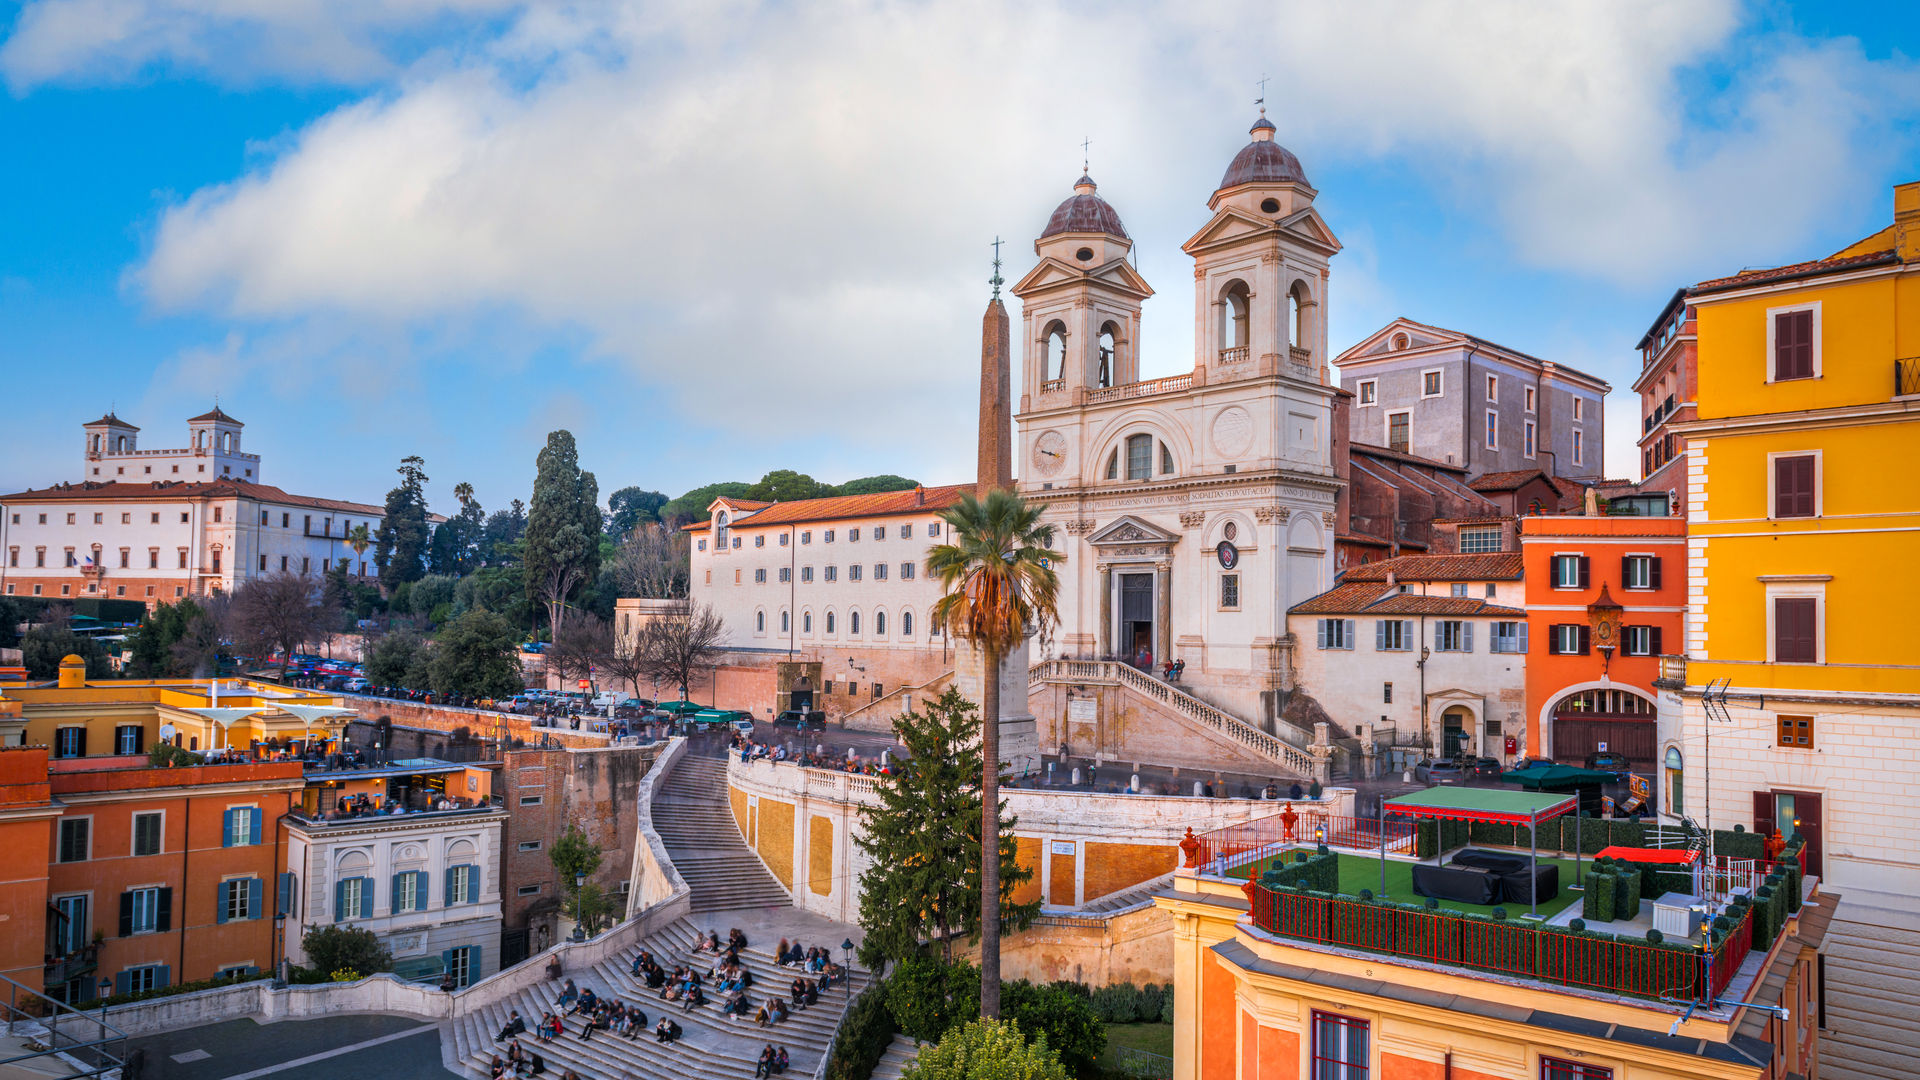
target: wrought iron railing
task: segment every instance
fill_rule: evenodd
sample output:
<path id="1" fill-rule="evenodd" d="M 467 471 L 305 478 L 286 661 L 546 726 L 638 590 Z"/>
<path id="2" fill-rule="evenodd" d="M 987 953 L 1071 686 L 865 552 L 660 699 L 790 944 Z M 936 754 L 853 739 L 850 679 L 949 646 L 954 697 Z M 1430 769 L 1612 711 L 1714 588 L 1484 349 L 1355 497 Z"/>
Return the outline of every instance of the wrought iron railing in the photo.
<path id="1" fill-rule="evenodd" d="M 1920 356 L 1894 360 L 1894 396 L 1920 395 Z"/>
<path id="2" fill-rule="evenodd" d="M 1201 845 L 1197 861 L 1200 868 L 1232 868 L 1275 855 L 1286 847 L 1322 842 L 1334 847 L 1378 852 L 1383 836 L 1389 853 L 1408 855 L 1414 854 L 1414 826 L 1411 821 L 1396 818 L 1382 823 L 1379 819 L 1330 814 L 1306 804 L 1296 811 L 1289 802 L 1282 812 L 1220 828 L 1196 837 Z"/>

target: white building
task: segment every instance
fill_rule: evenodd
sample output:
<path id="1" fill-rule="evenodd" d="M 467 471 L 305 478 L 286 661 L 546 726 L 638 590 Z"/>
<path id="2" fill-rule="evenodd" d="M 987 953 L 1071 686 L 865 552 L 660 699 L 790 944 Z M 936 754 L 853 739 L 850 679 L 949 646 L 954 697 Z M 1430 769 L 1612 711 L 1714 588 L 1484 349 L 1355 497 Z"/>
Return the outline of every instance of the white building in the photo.
<path id="1" fill-rule="evenodd" d="M 300 941 L 304 928 L 335 924 L 373 931 L 393 954 L 396 974 L 418 978 L 451 969 L 458 985 L 467 985 L 498 970 L 502 921 L 501 836 L 508 811 L 483 796 L 489 785 L 479 771 L 462 765 L 418 760 L 384 768 L 344 770 L 334 780 L 309 771 L 309 792 L 319 785 L 319 805 L 289 816 L 287 867 L 293 875 L 287 951 L 294 964 L 308 963 Z M 481 792 L 475 808 L 342 818 L 329 817 L 342 791 L 366 788 L 369 782 L 398 793 L 397 783 L 425 792 L 437 778 L 447 796 L 463 796 L 462 787 Z"/>
<path id="2" fill-rule="evenodd" d="M 1196 696 L 1263 727 L 1272 724 L 1281 668 L 1278 652 L 1290 607 L 1330 587 L 1336 481 L 1330 449 L 1332 399 L 1326 340 L 1329 261 L 1341 246 L 1312 204 L 1316 194 L 1296 157 L 1273 140 L 1274 126 L 1262 116 L 1207 202 L 1211 217 L 1183 246 L 1194 261 L 1194 356 L 1190 372 L 1142 382 L 1139 351 L 1141 303 L 1153 293 L 1129 259 L 1132 243 L 1117 212 L 1084 176 L 1054 213 L 1034 247 L 1040 261 L 1012 288 L 1023 304 L 1018 330 L 1026 345 L 1016 423 L 1022 494 L 1047 504 L 1046 519 L 1059 526 L 1063 552 L 1057 651 L 1067 656 L 1186 662 L 1183 681 Z"/>
<path id="3" fill-rule="evenodd" d="M 0 590 L 9 595 L 73 599 L 89 597 L 140 600 L 150 607 L 182 597 L 232 589 L 251 577 L 285 571 L 319 575 L 330 563 L 345 559 L 351 576 L 374 576 L 371 549 L 355 549 L 350 538 L 358 525 L 376 534 L 385 514 L 382 506 L 290 494 L 259 482 L 260 458 L 240 451 L 240 423 L 217 409 L 189 421 L 189 447 L 173 450 L 140 450 L 136 444 L 138 429 L 111 414 L 85 425 L 84 480 L 0 497 Z"/>
<path id="4" fill-rule="evenodd" d="M 1297 721 L 1309 713 L 1302 695 L 1317 703 L 1338 734 L 1391 746 L 1418 747 L 1438 755 L 1505 757 L 1505 736 L 1524 736 L 1527 629 L 1521 554 L 1509 553 L 1398 557 L 1349 568 L 1339 586 L 1293 607 L 1287 621 L 1293 637 L 1292 702 L 1286 716 Z"/>

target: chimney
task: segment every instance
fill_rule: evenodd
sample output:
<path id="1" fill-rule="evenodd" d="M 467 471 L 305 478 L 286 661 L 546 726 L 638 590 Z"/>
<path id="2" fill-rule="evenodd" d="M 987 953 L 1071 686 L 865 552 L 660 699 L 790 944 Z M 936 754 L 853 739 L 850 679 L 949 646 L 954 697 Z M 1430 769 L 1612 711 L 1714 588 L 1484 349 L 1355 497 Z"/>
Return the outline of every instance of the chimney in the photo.
<path id="1" fill-rule="evenodd" d="M 1903 262 L 1911 263 L 1920 261 L 1920 180 L 1894 186 L 1894 214 L 1896 251 Z"/>
<path id="2" fill-rule="evenodd" d="M 924 506 L 925 496 L 925 490 L 923 485 L 916 484 L 914 491 L 914 505 L 917 507 Z"/>
<path id="3" fill-rule="evenodd" d="M 1010 321 L 1005 307 L 996 295 L 990 302 L 983 317 L 979 426 L 977 458 L 978 470 L 976 492 L 982 499 L 992 488 L 1012 488 L 1012 449 L 1010 379 Z"/>
<path id="4" fill-rule="evenodd" d="M 1386 582 L 1387 586 L 1390 591 L 1397 588 L 1397 575 L 1395 571 L 1389 570 L 1387 575 Z"/>

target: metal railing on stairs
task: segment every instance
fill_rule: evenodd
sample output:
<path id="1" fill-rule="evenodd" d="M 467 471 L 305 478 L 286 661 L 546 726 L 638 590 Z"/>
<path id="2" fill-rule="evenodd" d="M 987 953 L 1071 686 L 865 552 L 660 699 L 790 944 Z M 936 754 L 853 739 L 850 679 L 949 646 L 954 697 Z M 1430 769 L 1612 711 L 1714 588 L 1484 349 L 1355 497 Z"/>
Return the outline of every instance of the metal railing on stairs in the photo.
<path id="1" fill-rule="evenodd" d="M 1152 698 L 1194 720 L 1303 776 L 1313 775 L 1315 764 L 1313 756 L 1282 739 L 1127 664 L 1111 661 L 1049 660 L 1030 668 L 1030 688 L 1051 681 L 1118 685 Z"/>
<path id="2" fill-rule="evenodd" d="M 7 990 L 5 1032 L 22 1041 L 25 1052 L 0 1058 L 0 1075 L 49 1075 L 83 1077 L 121 1076 L 126 1056 L 126 1033 L 106 1022 L 106 1009 L 80 1010 L 40 993 L 5 976 L 0 977 Z M 27 1063 L 55 1057 L 61 1063 L 52 1070 Z"/>

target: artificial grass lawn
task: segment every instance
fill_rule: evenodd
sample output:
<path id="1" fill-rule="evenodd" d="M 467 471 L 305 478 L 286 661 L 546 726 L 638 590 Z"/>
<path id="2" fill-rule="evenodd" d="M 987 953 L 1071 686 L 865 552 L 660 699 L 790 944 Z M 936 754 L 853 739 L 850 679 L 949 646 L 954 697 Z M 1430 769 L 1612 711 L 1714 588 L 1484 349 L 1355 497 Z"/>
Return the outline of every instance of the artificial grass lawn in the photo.
<path id="1" fill-rule="evenodd" d="M 1171 1058 L 1173 1046 L 1173 1025 L 1160 1023 L 1106 1024 L 1107 1048 L 1103 1053 L 1099 1063 L 1102 1068 L 1110 1072 L 1117 1070 L 1118 1066 L 1114 1060 L 1113 1047 L 1126 1046 Z"/>
<path id="2" fill-rule="evenodd" d="M 1339 864 L 1339 889 L 1342 894 L 1358 895 L 1361 889 L 1370 889 L 1378 896 L 1382 890 L 1380 862 L 1379 858 L 1337 853 Z M 1540 865 L 1559 866 L 1559 894 L 1553 900 L 1540 903 L 1538 911 L 1543 920 L 1550 918 L 1581 898 L 1583 894 L 1570 889 L 1574 882 L 1574 860 L 1542 857 L 1538 860 Z M 1401 903 L 1423 905 L 1426 898 L 1415 893 L 1412 884 L 1412 863 L 1389 858 L 1386 863 L 1386 898 Z M 1442 900 L 1442 909 L 1478 914 L 1490 914 L 1494 906 Z M 1271 867 L 1272 858 L 1230 870 L 1232 876 L 1245 878 L 1257 866 L 1261 871 Z M 1529 907 L 1523 903 L 1504 903 L 1509 919 L 1519 919 L 1527 913 Z M 1584 872 L 1591 872 L 1591 860 L 1582 859 Z M 1291 862 L 1293 853 L 1287 852 L 1286 859 Z"/>

